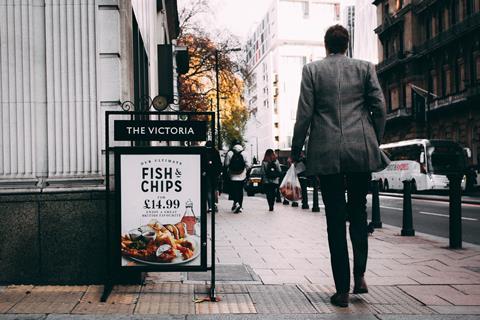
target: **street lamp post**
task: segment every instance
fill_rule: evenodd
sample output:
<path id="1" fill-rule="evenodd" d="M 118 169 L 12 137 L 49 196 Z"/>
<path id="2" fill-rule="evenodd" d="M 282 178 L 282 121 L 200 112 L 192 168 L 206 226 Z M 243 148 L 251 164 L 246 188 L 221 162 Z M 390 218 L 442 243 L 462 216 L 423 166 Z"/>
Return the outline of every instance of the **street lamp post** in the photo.
<path id="1" fill-rule="evenodd" d="M 217 146 L 218 150 L 222 150 L 222 140 L 220 130 L 220 98 L 219 77 L 219 52 L 223 51 L 224 52 L 239 51 L 242 49 L 240 48 L 231 48 L 233 49 L 228 49 L 220 50 L 216 49 L 215 52 L 215 61 L 216 83 L 216 98 L 217 128 L 217 138 L 218 144 Z"/>

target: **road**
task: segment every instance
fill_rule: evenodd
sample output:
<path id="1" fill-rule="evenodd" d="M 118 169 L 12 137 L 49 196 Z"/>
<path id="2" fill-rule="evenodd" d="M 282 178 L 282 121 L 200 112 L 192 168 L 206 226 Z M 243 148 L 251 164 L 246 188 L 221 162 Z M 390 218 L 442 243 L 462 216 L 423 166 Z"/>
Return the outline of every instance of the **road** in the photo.
<path id="1" fill-rule="evenodd" d="M 415 231 L 437 236 L 449 238 L 449 203 L 442 201 L 412 199 L 413 225 Z M 480 245 L 480 205 L 466 204 L 462 204 L 462 239 L 463 241 Z M 381 218 L 382 223 L 399 227 L 402 227 L 403 199 L 396 197 L 380 195 Z M 371 214 L 371 195 L 368 196 L 367 212 L 370 220 Z M 309 194 L 309 199 L 310 209 L 312 206 L 312 192 L 310 189 Z M 324 207 L 319 194 L 321 212 L 324 213 Z M 256 196 L 264 197 L 264 194 L 256 194 Z"/>
<path id="2" fill-rule="evenodd" d="M 413 225 L 416 231 L 442 237 L 448 238 L 449 234 L 449 202 L 426 200 L 412 199 Z M 462 225 L 463 241 L 478 244 L 480 244 L 480 205 L 466 204 L 462 204 Z M 402 226 L 403 204 L 403 199 L 401 198 L 386 196 L 380 196 L 380 205 L 381 219 L 383 223 L 400 227 Z M 368 211 L 370 217 L 371 209 L 370 204 L 372 199 L 369 195 Z"/>

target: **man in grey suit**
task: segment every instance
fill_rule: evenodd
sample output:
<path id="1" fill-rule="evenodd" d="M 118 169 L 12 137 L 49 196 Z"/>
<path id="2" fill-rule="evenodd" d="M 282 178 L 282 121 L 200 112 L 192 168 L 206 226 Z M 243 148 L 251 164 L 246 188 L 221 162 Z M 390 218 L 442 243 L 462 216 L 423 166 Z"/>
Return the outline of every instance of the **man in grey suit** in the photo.
<path id="1" fill-rule="evenodd" d="M 319 176 L 321 190 L 326 212 L 328 237 L 333 275 L 337 292 L 331 298 L 332 304 L 347 308 L 350 288 L 350 271 L 346 235 L 346 225 L 347 215 L 350 222 L 349 230 L 353 249 L 354 294 L 367 293 L 368 289 L 364 277 L 368 252 L 368 240 L 366 206 L 366 198 L 371 177 L 371 172 L 379 171 L 386 167 L 388 161 L 379 148 L 385 125 L 385 102 L 377 77 L 374 65 L 368 62 L 352 59 L 345 56 L 349 38 L 348 31 L 338 24 L 329 28 L 324 36 L 327 55 L 325 59 L 307 64 L 303 68 L 300 94 L 292 144 L 292 161 L 298 160 L 309 128 L 310 130 L 307 152 L 307 174 Z M 344 198 L 347 189 L 348 203 Z"/>

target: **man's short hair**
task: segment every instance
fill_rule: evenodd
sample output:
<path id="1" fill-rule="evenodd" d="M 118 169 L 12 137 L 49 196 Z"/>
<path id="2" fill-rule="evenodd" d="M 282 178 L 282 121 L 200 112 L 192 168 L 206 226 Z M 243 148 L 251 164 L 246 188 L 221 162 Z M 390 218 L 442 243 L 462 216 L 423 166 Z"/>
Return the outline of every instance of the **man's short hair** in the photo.
<path id="1" fill-rule="evenodd" d="M 348 47 L 349 39 L 349 34 L 346 28 L 338 24 L 333 26 L 329 27 L 325 34 L 324 39 L 325 45 L 329 52 L 334 54 L 339 53 L 345 53 Z"/>

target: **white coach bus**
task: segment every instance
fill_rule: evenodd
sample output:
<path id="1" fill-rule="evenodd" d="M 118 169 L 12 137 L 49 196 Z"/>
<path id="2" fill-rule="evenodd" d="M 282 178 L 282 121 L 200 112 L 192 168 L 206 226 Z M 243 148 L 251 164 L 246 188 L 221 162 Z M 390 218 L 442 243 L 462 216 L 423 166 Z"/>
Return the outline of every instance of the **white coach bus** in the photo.
<path id="1" fill-rule="evenodd" d="M 390 157 L 391 163 L 383 171 L 372 174 L 372 179 L 380 182 L 380 190 L 386 191 L 403 189 L 403 181 L 408 179 L 413 180 L 412 191 L 423 190 L 449 190 L 449 181 L 444 172 L 455 170 L 456 167 L 460 170 L 465 167 L 466 159 L 465 151 L 458 143 L 448 140 L 440 140 L 414 139 L 381 145 L 380 148 Z M 462 189 L 465 190 L 466 180 L 464 175 L 462 182 Z"/>

